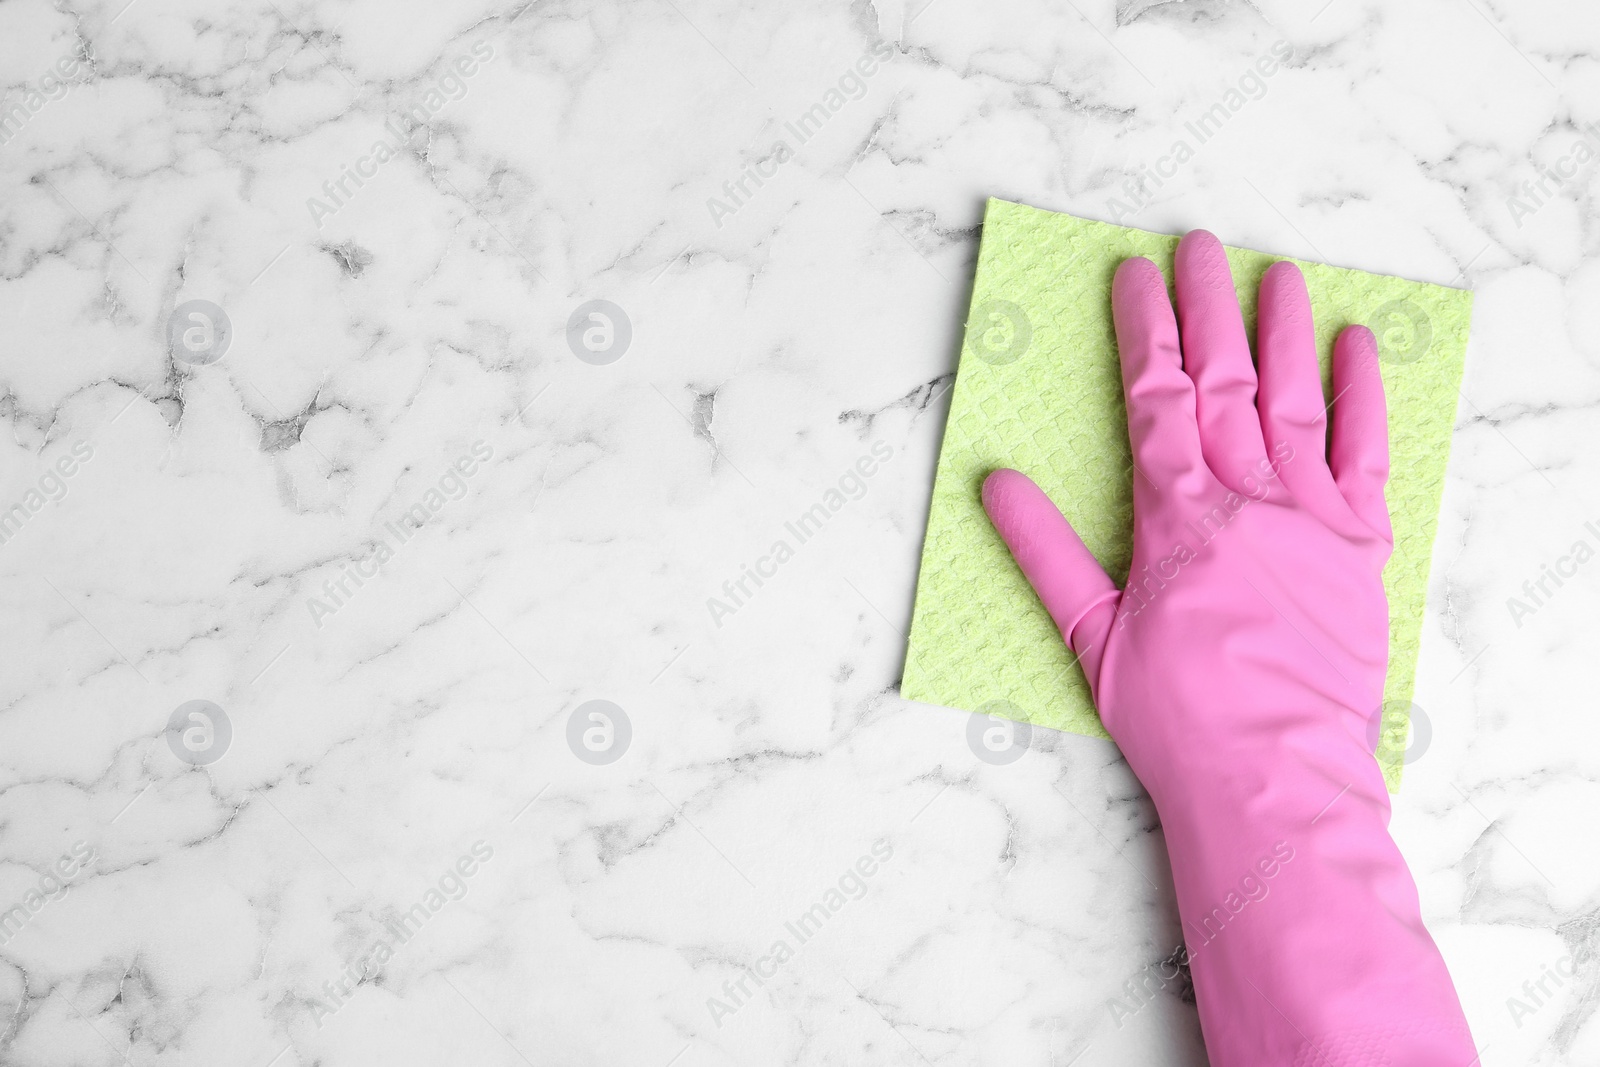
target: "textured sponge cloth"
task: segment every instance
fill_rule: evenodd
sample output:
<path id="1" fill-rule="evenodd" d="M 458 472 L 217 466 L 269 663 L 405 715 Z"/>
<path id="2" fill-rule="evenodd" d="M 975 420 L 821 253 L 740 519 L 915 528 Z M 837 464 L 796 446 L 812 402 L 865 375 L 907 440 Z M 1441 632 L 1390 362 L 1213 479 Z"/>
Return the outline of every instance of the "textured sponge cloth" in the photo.
<path id="1" fill-rule="evenodd" d="M 1132 471 L 1110 303 L 1111 278 L 1122 259 L 1149 257 L 1169 276 L 1178 239 L 990 199 L 987 205 L 971 307 L 933 492 L 902 686 L 905 698 L 1106 738 L 1081 671 L 982 510 L 979 487 L 996 467 L 1012 467 L 1029 475 L 1050 495 L 1116 582 L 1125 579 L 1131 553 Z M 1403 765 L 1431 555 L 1465 353 L 1473 297 L 1466 291 L 1296 260 L 1309 288 L 1326 382 L 1333 339 L 1347 324 L 1364 323 L 1377 335 L 1389 413 L 1392 474 L 1387 491 L 1396 547 L 1384 574 L 1391 614 L 1389 667 L 1382 710 L 1374 707 L 1371 734 L 1391 790 L 1397 789 Z M 1228 254 L 1247 325 L 1253 335 L 1257 289 L 1266 267 L 1282 257 L 1230 248 Z"/>

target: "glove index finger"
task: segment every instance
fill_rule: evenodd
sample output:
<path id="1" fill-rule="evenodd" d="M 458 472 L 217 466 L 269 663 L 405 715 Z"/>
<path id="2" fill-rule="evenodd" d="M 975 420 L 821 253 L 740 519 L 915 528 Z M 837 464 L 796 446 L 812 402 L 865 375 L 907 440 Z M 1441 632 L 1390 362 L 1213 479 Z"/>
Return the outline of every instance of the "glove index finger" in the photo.
<path id="1" fill-rule="evenodd" d="M 1117 588 L 1049 497 L 1028 477 L 1014 470 L 1001 468 L 992 472 L 984 482 L 982 494 L 984 509 L 1069 646 L 1077 650 L 1072 631 L 1097 606 L 1121 596 Z"/>
<path id="2" fill-rule="evenodd" d="M 1195 384 L 1183 369 L 1178 327 L 1162 273 L 1151 261 L 1139 257 L 1125 260 L 1114 275 L 1112 291 L 1113 318 L 1123 377 L 1130 441 L 1134 463 L 1143 477 L 1135 479 L 1136 508 L 1140 496 L 1154 490 L 1171 491 L 1175 486 L 1206 470 L 1196 418 Z"/>

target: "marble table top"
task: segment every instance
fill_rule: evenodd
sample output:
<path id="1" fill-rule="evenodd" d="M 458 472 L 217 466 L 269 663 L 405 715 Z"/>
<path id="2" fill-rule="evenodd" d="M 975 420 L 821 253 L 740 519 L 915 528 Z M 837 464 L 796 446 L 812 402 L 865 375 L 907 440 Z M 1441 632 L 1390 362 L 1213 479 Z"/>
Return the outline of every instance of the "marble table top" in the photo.
<path id="1" fill-rule="evenodd" d="M 1600 1063 L 1600 716 L 1596 716 L 1600 510 L 1600 22 L 1586 3 L 1156 0 L 718 4 L 707 1 L 8 0 L 0 5 L 0 420 L 0 573 L 6 664 L 0 683 L 0 1063 L 52 1065 L 811 1064 L 1197 1065 L 1206 1062 L 1190 989 L 1168 963 L 1180 939 L 1158 818 L 1112 744 L 1040 730 L 1012 763 L 977 758 L 962 713 L 903 701 L 897 689 L 928 502 L 986 196 L 1174 233 L 1203 224 L 1229 243 L 1475 289 L 1476 314 L 1432 576 L 1417 697 L 1423 718 L 1393 822 L 1488 1065 Z M 780 561 L 771 548 L 865 456 L 876 473 Z"/>

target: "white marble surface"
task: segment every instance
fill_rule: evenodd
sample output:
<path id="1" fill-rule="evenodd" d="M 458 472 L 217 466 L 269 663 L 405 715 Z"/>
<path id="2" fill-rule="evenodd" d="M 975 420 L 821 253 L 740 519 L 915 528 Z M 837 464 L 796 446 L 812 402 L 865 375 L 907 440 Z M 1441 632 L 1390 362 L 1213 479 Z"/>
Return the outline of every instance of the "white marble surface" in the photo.
<path id="1" fill-rule="evenodd" d="M 1477 312 L 1430 598 L 1418 699 L 1434 729 L 1397 802 L 1395 825 L 1489 1065 L 1600 1063 L 1600 729 L 1594 704 L 1600 563 L 1585 566 L 1531 616 L 1514 620 L 1506 601 L 1600 522 L 1600 171 L 1591 163 L 1519 212 L 1508 198 L 1577 152 L 1581 128 L 1600 119 L 1600 21 L 1581 0 L 1284 3 L 1136 0 L 731 5 L 697 1 L 396 3 L 7 0 L 0 4 L 0 76 L 12 117 L 0 150 L 0 508 L 24 505 L 0 550 L 6 666 L 0 673 L 0 909 L 21 905 L 0 945 L 0 1061 L 9 1064 L 643 1064 L 1203 1064 L 1195 1013 L 1174 984 L 1118 1027 L 1109 1000 L 1178 944 L 1162 841 L 1152 808 L 1109 743 L 1041 733 L 1019 762 L 991 767 L 968 750 L 964 714 L 902 702 L 896 693 L 927 500 L 986 195 L 1099 217 L 1280 39 L 1294 56 L 1131 215 L 1152 230 L 1209 226 L 1228 242 L 1475 288 Z M 891 455 L 850 504 L 718 627 L 705 606 L 878 441 Z M 221 305 L 233 329 L 224 359 L 198 366 L 170 355 L 168 317 L 189 299 Z M 567 317 L 593 298 L 624 308 L 633 339 L 620 360 L 592 366 L 568 350 Z M 225 756 L 193 767 L 169 748 L 168 716 L 187 700 L 215 701 L 232 727 Z M 625 709 L 632 740 L 611 764 L 580 761 L 567 743 L 569 718 L 594 698 Z M 786 926 L 841 883 L 851 894 L 803 944 Z M 1576 975 L 1515 1014 L 1507 1000 L 1572 955 Z M 803 144 L 784 126 L 818 103 L 839 105 Z M 322 188 L 358 165 L 372 175 L 334 204 Z M 723 191 L 750 166 L 766 176 L 735 206 Z M 423 915 L 402 943 L 391 924 L 420 901 Z"/>

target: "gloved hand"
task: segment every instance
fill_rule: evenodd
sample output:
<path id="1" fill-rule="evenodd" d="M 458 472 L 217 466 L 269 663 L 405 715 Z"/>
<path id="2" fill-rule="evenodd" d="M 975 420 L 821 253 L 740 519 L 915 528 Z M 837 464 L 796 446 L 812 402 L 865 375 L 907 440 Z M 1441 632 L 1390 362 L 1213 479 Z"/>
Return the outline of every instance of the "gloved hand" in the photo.
<path id="1" fill-rule="evenodd" d="M 1343 331 L 1335 344 L 1330 437 L 1306 285 L 1294 264 L 1278 262 L 1262 278 L 1257 329 L 1258 381 L 1223 248 L 1213 235 L 1195 230 L 1181 241 L 1175 257 L 1177 321 L 1160 271 L 1146 259 L 1129 259 L 1116 273 L 1112 296 L 1134 464 L 1134 552 L 1126 588 L 1118 591 L 1052 502 L 1023 473 L 997 469 L 983 486 L 984 508 L 1084 668 L 1103 722 L 1157 806 L 1166 835 L 1205 1041 L 1214 1067 L 1472 1067 L 1478 1058 L 1443 960 L 1421 921 L 1416 886 L 1388 832 L 1389 800 L 1368 730 L 1381 705 L 1388 649 L 1388 610 L 1380 574 L 1393 546 L 1383 488 L 1389 472 L 1385 402 L 1373 335 L 1357 325 Z"/>

